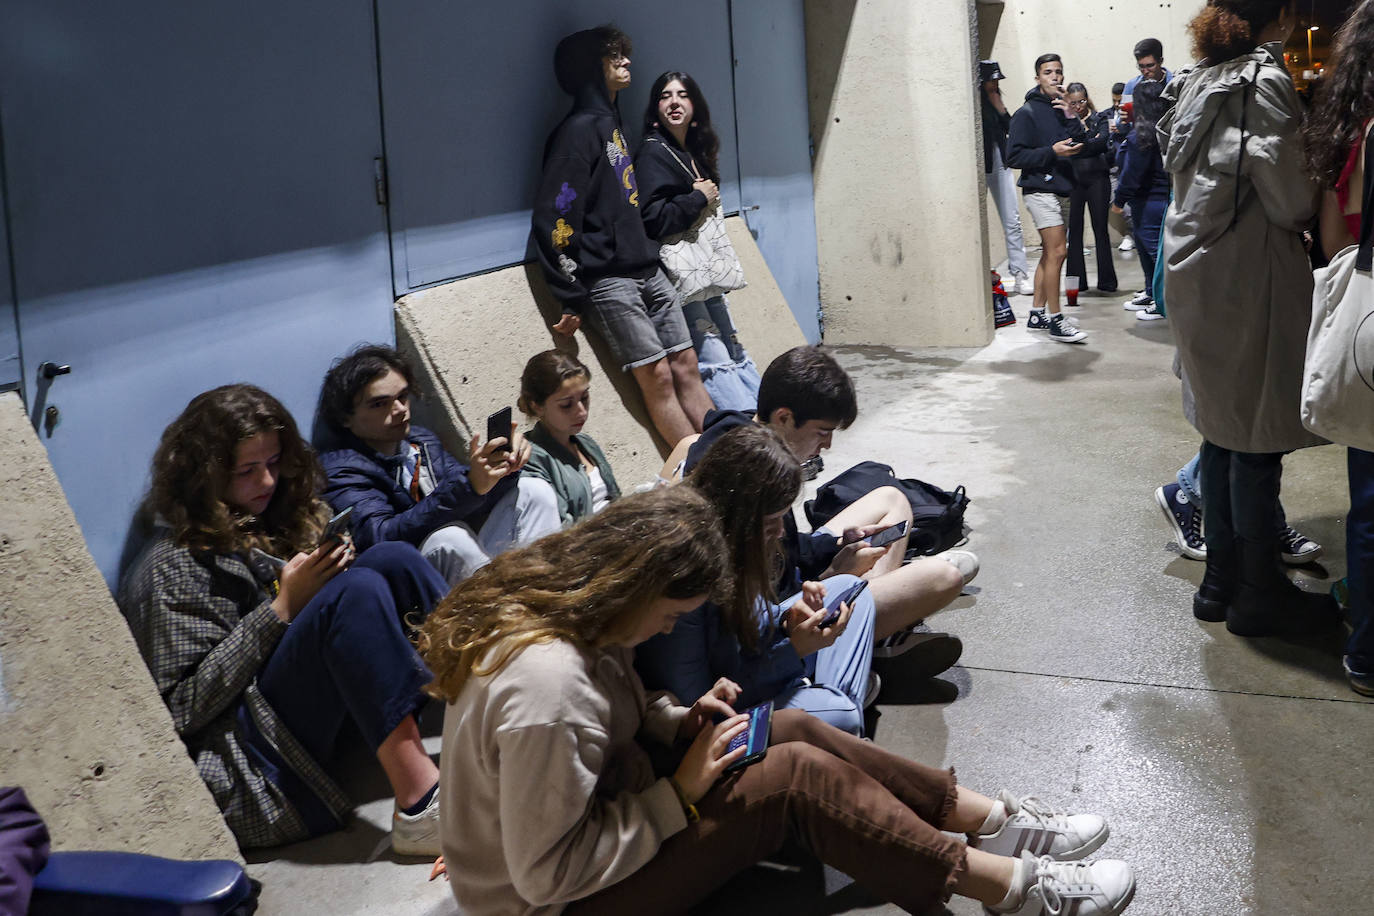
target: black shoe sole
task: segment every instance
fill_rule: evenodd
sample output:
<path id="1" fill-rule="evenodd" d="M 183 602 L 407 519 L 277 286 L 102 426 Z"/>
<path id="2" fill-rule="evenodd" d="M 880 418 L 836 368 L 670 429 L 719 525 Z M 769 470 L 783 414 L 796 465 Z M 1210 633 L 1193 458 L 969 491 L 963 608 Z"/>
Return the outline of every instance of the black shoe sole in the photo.
<path id="1" fill-rule="evenodd" d="M 1195 594 L 1193 600 L 1193 614 L 1198 620 L 1215 623 L 1228 620 L 1229 603 L 1208 599 L 1199 594 Z"/>
<path id="2" fill-rule="evenodd" d="M 900 668 L 903 679 L 914 680 L 931 678 L 953 667 L 962 655 L 963 643 L 958 637 L 948 635 L 942 638 L 926 640 L 915 648 L 896 656 L 875 657 L 872 663 L 886 667 Z"/>

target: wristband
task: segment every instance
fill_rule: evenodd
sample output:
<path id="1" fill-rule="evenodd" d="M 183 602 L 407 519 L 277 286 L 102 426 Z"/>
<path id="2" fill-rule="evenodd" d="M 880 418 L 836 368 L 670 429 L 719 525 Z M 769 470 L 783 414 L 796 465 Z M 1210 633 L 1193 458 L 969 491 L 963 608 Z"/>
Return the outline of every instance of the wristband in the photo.
<path id="1" fill-rule="evenodd" d="M 677 796 L 687 820 L 690 823 L 695 823 L 699 821 L 699 813 L 695 806 L 687 799 L 684 791 L 674 776 L 668 776 L 668 781 Z"/>

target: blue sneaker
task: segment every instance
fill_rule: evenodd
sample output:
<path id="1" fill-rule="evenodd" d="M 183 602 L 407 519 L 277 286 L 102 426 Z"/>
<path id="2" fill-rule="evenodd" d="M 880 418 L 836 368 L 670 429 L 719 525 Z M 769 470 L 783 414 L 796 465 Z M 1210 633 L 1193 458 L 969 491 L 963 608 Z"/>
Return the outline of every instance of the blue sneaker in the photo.
<path id="1" fill-rule="evenodd" d="M 1351 656 L 1347 655 L 1343 657 L 1343 667 L 1352 690 L 1363 696 L 1374 697 L 1374 673 L 1365 673 L 1354 670 L 1351 666 Z"/>
<path id="2" fill-rule="evenodd" d="M 1203 534 L 1202 510 L 1189 500 L 1185 491 L 1176 483 L 1171 483 L 1156 489 L 1155 499 L 1173 530 L 1182 555 L 1195 560 L 1206 560 L 1206 546 Z"/>
<path id="3" fill-rule="evenodd" d="M 1046 314 L 1046 309 L 1029 309 L 1026 325 L 1028 330 L 1043 331 L 1048 331 L 1050 327 L 1050 322 Z"/>

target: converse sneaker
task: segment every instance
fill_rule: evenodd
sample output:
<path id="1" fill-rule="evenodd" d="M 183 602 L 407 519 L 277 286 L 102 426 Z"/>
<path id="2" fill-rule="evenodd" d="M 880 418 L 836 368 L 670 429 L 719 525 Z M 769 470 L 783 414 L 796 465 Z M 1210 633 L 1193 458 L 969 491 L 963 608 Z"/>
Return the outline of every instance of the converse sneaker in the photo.
<path id="1" fill-rule="evenodd" d="M 1138 292 L 1135 296 L 1123 303 L 1123 309 L 1131 311 L 1141 311 L 1146 309 L 1153 304 L 1153 299 L 1142 290 Z"/>
<path id="2" fill-rule="evenodd" d="M 1106 859 L 1091 863 L 1072 862 L 1060 863 L 1047 856 L 1036 859 L 1025 853 L 1018 869 L 1029 873 L 1030 882 L 1021 895 L 1013 895 L 1011 904 L 983 908 L 986 914 L 1025 916 L 1117 916 L 1128 907 L 1135 893 L 1135 881 L 1131 867 L 1123 861 Z"/>
<path id="3" fill-rule="evenodd" d="M 1129 252 L 1134 250 L 1135 246 L 1133 238 L 1130 235 L 1123 237 L 1118 247 L 1119 250 L 1123 252 Z"/>
<path id="4" fill-rule="evenodd" d="M 962 641 L 947 633 L 924 631 L 913 628 L 906 628 L 874 643 L 873 659 L 892 659 L 902 656 L 901 666 L 907 678 L 917 680 L 933 677 L 951 668 L 959 659 L 962 653 Z"/>
<path id="5" fill-rule="evenodd" d="M 993 808 L 996 814 L 998 803 L 1006 811 L 1005 819 L 993 833 L 971 835 L 970 844 L 990 854 L 1015 857 L 1024 853 L 1047 856 L 1057 860 L 1074 860 L 1083 858 L 1100 847 L 1109 837 L 1109 829 L 1104 817 L 1087 814 L 1073 814 L 1053 808 L 1034 797 L 1018 798 L 1004 789 L 998 796 Z"/>
<path id="6" fill-rule="evenodd" d="M 1051 340 L 1064 343 L 1081 343 L 1085 341 L 1087 336 L 1081 329 L 1061 313 L 1050 316 L 1049 327 L 1049 336 Z"/>
<path id="7" fill-rule="evenodd" d="M 1352 667 L 1350 656 L 1346 655 L 1343 658 L 1343 667 L 1352 690 L 1363 696 L 1374 697 L 1374 675 L 1358 671 Z"/>
<path id="8" fill-rule="evenodd" d="M 1185 491 L 1175 482 L 1156 488 L 1155 499 L 1173 530 L 1182 555 L 1195 560 L 1206 560 L 1206 548 L 1203 532 L 1203 514 L 1200 508 L 1190 502 Z"/>
<path id="9" fill-rule="evenodd" d="M 392 849 L 399 855 L 433 858 L 441 855 L 439 826 L 440 822 L 439 793 L 437 788 L 429 803 L 418 815 L 407 815 L 398 807 L 394 809 L 392 827 Z"/>
<path id="10" fill-rule="evenodd" d="M 1321 545 L 1303 535 L 1292 527 L 1288 527 L 1279 536 L 1281 560 L 1285 563 L 1291 565 L 1302 565 L 1313 561 L 1322 555 L 1323 549 Z"/>
<path id="11" fill-rule="evenodd" d="M 980 569 L 980 563 L 977 555 L 970 551 L 952 549 L 933 555 L 935 559 L 943 560 L 955 566 L 961 574 L 963 579 L 963 585 L 968 585 L 977 575 Z"/>
<path id="12" fill-rule="evenodd" d="M 1034 285 L 1032 280 L 1025 274 L 1016 274 L 1014 277 L 1014 293 L 1020 295 L 1034 295 Z"/>
<path id="13" fill-rule="evenodd" d="M 1027 330 L 1044 331 L 1049 329 L 1049 321 L 1045 308 L 1029 310 L 1026 324 Z"/>
<path id="14" fill-rule="evenodd" d="M 1159 308 L 1158 303 L 1153 301 L 1144 309 L 1137 311 L 1135 316 L 1137 320 L 1144 321 L 1151 321 L 1164 320 L 1166 316 Z"/>

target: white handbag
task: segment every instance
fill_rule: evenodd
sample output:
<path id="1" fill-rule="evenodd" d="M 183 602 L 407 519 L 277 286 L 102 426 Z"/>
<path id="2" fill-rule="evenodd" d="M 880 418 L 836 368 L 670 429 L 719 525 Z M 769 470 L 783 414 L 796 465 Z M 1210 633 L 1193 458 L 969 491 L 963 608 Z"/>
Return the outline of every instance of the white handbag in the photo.
<path id="1" fill-rule="evenodd" d="M 684 232 L 666 237 L 661 244 L 660 260 L 665 271 L 678 290 L 685 302 L 707 299 L 744 287 L 746 283 L 740 263 L 727 234 L 722 209 L 718 204 L 714 209 L 704 209 L 693 226 Z M 701 177 L 682 160 L 671 146 L 656 138 L 650 138 L 666 148 L 693 181 Z"/>
<path id="2" fill-rule="evenodd" d="M 1344 249 L 1314 275 L 1313 311 L 1307 346 L 1302 397 L 1302 421 L 1306 428 L 1334 443 L 1374 452 L 1374 276 L 1370 276 L 1374 261 L 1374 186 L 1371 175 L 1374 165 L 1374 148 L 1366 144 L 1360 237 L 1358 243 Z"/>

